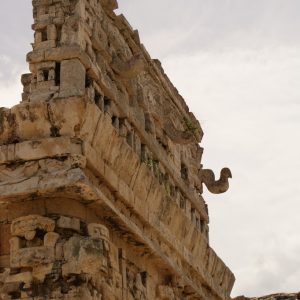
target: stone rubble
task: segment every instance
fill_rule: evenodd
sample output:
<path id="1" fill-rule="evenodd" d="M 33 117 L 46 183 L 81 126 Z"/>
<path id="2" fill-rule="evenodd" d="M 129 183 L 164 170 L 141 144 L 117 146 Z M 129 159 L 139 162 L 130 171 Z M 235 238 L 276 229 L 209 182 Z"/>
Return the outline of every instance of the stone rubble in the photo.
<path id="1" fill-rule="evenodd" d="M 244 296 L 240 296 L 233 299 L 236 300 L 299 300 L 300 298 L 300 292 L 298 293 L 289 293 L 291 294 L 283 293 L 274 294 L 270 295 L 261 297 L 248 298 Z"/>

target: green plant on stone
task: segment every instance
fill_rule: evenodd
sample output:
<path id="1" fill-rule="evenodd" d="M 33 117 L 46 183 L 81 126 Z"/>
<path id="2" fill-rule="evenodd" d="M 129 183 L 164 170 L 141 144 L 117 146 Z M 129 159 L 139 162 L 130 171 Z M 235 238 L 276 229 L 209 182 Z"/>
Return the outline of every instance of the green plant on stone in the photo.
<path id="1" fill-rule="evenodd" d="M 195 132 L 199 130 L 199 127 L 197 123 L 193 122 L 189 119 L 185 117 L 184 118 L 184 122 L 186 126 L 187 130 L 188 131 Z"/>
<path id="2" fill-rule="evenodd" d="M 148 158 L 145 160 L 145 164 L 150 168 L 153 169 L 158 165 L 158 161 L 150 158 Z"/>

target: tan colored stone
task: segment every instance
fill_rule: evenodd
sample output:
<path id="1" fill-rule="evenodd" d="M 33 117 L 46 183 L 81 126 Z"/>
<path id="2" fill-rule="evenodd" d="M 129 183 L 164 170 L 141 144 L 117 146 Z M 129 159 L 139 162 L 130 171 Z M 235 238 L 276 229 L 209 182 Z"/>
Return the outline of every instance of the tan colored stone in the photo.
<path id="1" fill-rule="evenodd" d="M 67 229 L 71 229 L 75 231 L 80 232 L 80 220 L 77 218 L 73 218 L 62 216 L 58 219 L 57 224 L 57 226 L 61 228 Z"/>
<path id="2" fill-rule="evenodd" d="M 18 203 L 12 202 L 7 204 L 8 216 L 7 214 L 8 220 L 9 222 L 23 216 L 27 216 L 32 214 L 39 215 L 45 215 L 45 208 L 44 201 L 43 199 L 39 199 L 31 200 L 33 199 L 29 199 L 25 201 L 24 200 L 23 205 L 19 205 Z"/>
<path id="3" fill-rule="evenodd" d="M 27 231 L 24 236 L 26 240 L 30 241 L 34 239 L 36 235 L 36 231 L 34 230 L 30 231 Z"/>
<path id="4" fill-rule="evenodd" d="M 16 268 L 36 267 L 40 265 L 43 265 L 48 264 L 54 262 L 54 250 L 53 248 L 41 246 L 42 247 L 23 248 L 11 253 L 11 267 Z"/>
<path id="5" fill-rule="evenodd" d="M 82 64 L 78 59 L 72 59 L 70 60 L 66 60 L 62 61 L 61 66 L 60 74 L 61 78 L 61 84 L 60 97 L 64 97 L 79 96 L 83 95 L 85 90 L 85 77 L 86 72 L 85 68 Z"/>
<path id="6" fill-rule="evenodd" d="M 102 241 L 97 241 L 90 239 L 84 239 L 77 237 L 72 237 L 64 246 L 64 258 L 66 259 L 67 263 L 62 266 L 63 276 L 68 276 L 68 274 L 79 274 L 82 272 L 88 274 L 95 274 L 100 271 L 107 267 L 107 263 L 106 258 L 104 255 L 104 250 Z"/>
<path id="7" fill-rule="evenodd" d="M 21 247 L 21 239 L 18 237 L 13 237 L 9 240 L 10 246 L 10 253 L 12 253 L 19 250 Z"/>
<path id="8" fill-rule="evenodd" d="M 35 266 L 34 267 L 32 272 L 32 276 L 35 281 L 40 282 L 44 282 L 46 275 L 50 274 L 53 268 L 53 263 L 47 263 L 45 264 L 39 264 Z"/>
<path id="9" fill-rule="evenodd" d="M 208 244 L 208 214 L 206 205 L 201 195 L 203 183 L 214 193 L 225 192 L 228 188 L 229 171 L 223 170 L 219 181 L 214 178 L 212 171 L 203 168 L 201 162 L 203 149 L 198 145 L 203 135 L 200 125 L 164 72 L 160 62 L 152 59 L 140 41 L 139 36 L 123 15 L 117 16 L 113 10 L 117 8 L 117 2 L 112 0 L 61 0 L 33 0 L 35 38 L 32 51 L 27 57 L 31 74 L 22 75 L 23 92 L 21 104 L 0 112 L 0 268 L 8 268 L 0 274 L 0 298 L 5 299 L 63 299 L 117 300 L 194 299 L 228 300 L 235 277 Z M 20 291 L 20 279 L 24 282 Z"/>
<path id="10" fill-rule="evenodd" d="M 161 285 L 157 287 L 157 296 L 159 300 L 173 300 L 175 298 L 173 288 L 169 286 Z"/>
<path id="11" fill-rule="evenodd" d="M 80 203 L 71 199 L 57 198 L 46 198 L 45 202 L 47 213 L 52 214 L 60 214 L 65 216 L 74 217 L 83 220 L 86 218 L 86 208 Z"/>
<path id="12" fill-rule="evenodd" d="M 37 215 L 31 215 L 29 216 L 21 217 L 13 221 L 11 225 L 11 234 L 14 236 L 25 237 L 25 233 L 31 232 L 38 229 L 40 230 L 44 230 L 46 232 L 50 232 L 54 231 L 55 226 L 55 222 L 52 220 L 48 218 Z"/>
<path id="13" fill-rule="evenodd" d="M 91 238 L 96 239 L 102 239 L 109 240 L 109 230 L 103 225 L 102 224 L 90 223 L 88 226 L 88 233 Z"/>
<path id="14" fill-rule="evenodd" d="M 11 237 L 10 229 L 10 225 L 8 224 L 1 224 L 0 227 L 0 256 L 9 254 L 10 250 L 10 245 L 9 241 Z"/>
<path id="15" fill-rule="evenodd" d="M 0 258 L 0 268 L 5 268 L 3 269 L 7 268 L 7 270 L 10 266 L 10 255 L 1 255 Z"/>
<path id="16" fill-rule="evenodd" d="M 45 247 L 54 248 L 60 236 L 58 233 L 53 232 L 49 232 L 45 234 L 44 239 L 44 245 Z"/>
<path id="17" fill-rule="evenodd" d="M 24 273 L 20 273 L 13 275 L 8 276 L 5 281 L 7 283 L 28 283 L 32 282 L 33 278 L 32 277 L 32 273 L 30 272 L 22 272 Z"/>

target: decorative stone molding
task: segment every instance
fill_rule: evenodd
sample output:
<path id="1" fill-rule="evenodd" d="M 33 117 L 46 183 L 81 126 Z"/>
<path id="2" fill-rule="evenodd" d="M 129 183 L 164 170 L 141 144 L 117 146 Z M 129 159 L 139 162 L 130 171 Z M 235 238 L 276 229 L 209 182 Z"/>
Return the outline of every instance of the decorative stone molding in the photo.
<path id="1" fill-rule="evenodd" d="M 13 220 L 11 225 L 10 254 L 10 268 L 5 269 L 0 276 L 0 291 L 1 299 L 21 299 L 33 297 L 45 297 L 51 299 L 59 299 L 65 297 L 80 297 L 84 294 L 87 299 L 122 299 L 114 294 L 120 289 L 113 284 L 117 281 L 120 288 L 120 275 L 116 277 L 114 273 L 118 272 L 112 267 L 117 264 L 111 260 L 115 259 L 111 254 L 111 249 L 108 229 L 104 225 L 95 223 L 83 224 L 79 219 L 63 216 L 45 217 L 37 215 L 30 215 Z M 102 298 L 105 294 L 107 298 Z"/>

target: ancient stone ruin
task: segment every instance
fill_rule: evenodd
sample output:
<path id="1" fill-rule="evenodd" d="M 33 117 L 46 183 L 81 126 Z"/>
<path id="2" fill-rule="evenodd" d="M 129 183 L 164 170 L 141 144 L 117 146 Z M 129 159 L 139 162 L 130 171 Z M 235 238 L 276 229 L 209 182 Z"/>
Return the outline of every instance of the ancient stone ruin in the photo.
<path id="1" fill-rule="evenodd" d="M 0 115 L 0 299 L 81 299 L 88 300 L 152 299 L 168 300 L 178 299 L 229 300 L 235 277 L 209 245 L 209 220 L 207 206 L 202 196 L 203 184 L 213 193 L 226 192 L 231 173 L 228 168 L 222 169 L 220 179 L 216 180 L 212 171 L 201 167 L 202 149 L 199 144 L 203 135 L 200 125 L 164 72 L 159 61 L 151 58 L 141 43 L 137 31 L 132 29 L 123 15 L 116 15 L 117 3 L 113 0 L 33 0 L 34 32 L 33 50 L 27 56 L 31 74 L 22 75 L 24 90 L 21 103 L 10 109 L 1 108 Z"/>
<path id="2" fill-rule="evenodd" d="M 289 294 L 284 293 L 280 293 L 278 294 L 274 294 L 266 296 L 260 297 L 250 298 L 242 296 L 236 298 L 233 300 L 299 300 L 300 298 L 300 293 L 287 293 Z"/>

